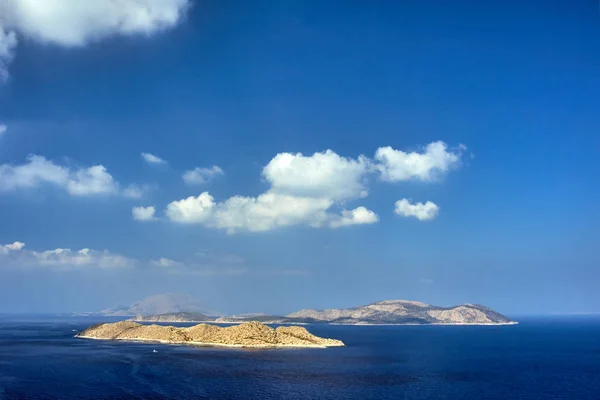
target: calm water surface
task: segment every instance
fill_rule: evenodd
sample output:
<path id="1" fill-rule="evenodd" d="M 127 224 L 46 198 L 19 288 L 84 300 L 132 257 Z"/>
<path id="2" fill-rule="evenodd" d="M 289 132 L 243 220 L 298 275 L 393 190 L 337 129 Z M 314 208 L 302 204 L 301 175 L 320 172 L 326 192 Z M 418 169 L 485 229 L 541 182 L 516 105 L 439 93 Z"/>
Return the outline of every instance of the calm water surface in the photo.
<path id="1" fill-rule="evenodd" d="M 569 318 L 565 317 L 525 319 L 517 326 L 392 326 L 372 327 L 350 326 L 308 326 L 309 330 L 320 336 L 339 338 L 347 344 L 345 348 L 250 350 L 206 348 L 74 339 L 75 332 L 99 321 L 88 318 L 28 318 L 2 317 L 0 321 L 0 399 L 117 399 L 121 398 L 160 399 L 196 398 L 203 399 L 556 399 L 600 399 L 600 318 Z"/>

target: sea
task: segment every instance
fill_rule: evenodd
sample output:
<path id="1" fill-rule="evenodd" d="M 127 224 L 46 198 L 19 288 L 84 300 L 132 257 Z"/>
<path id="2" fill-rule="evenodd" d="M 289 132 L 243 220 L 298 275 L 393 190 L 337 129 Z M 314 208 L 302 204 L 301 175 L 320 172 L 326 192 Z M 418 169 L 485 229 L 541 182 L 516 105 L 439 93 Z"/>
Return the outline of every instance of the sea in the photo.
<path id="1" fill-rule="evenodd" d="M 0 318 L 0 399 L 338 399 L 524 399 L 600 400 L 600 317 L 523 317 L 518 325 L 506 326 L 354 326 L 308 325 L 307 329 L 316 335 L 341 339 L 347 347 L 322 349 L 241 349 L 91 340 L 73 338 L 77 332 L 100 320 L 88 317 L 4 316 Z"/>

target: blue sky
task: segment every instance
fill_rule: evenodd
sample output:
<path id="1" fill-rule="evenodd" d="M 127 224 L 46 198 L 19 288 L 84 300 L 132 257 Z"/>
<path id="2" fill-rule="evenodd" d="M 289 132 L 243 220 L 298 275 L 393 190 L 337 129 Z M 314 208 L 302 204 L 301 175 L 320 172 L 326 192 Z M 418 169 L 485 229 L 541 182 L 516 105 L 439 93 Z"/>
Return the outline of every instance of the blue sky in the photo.
<path id="1" fill-rule="evenodd" d="M 282 313 L 304 308 L 347 307 L 395 297 L 439 304 L 480 303 L 506 313 L 600 312 L 598 177 L 600 169 L 599 100 L 600 20 L 596 1 L 410 2 L 254 2 L 166 0 L 162 2 L 123 2 L 130 7 L 112 8 L 93 1 L 78 8 L 61 8 L 65 1 L 53 0 L 44 5 L 12 1 L 0 21 L 0 232 L 0 312 L 50 312 L 95 310 L 161 293 L 187 293 L 223 313 L 257 312 Z"/>

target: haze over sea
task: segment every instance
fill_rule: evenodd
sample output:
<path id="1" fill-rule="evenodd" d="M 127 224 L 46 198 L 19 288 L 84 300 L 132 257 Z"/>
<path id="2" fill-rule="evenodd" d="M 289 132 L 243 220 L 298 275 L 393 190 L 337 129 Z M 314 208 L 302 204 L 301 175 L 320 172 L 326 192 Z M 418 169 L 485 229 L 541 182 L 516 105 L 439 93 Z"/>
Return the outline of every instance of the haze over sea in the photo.
<path id="1" fill-rule="evenodd" d="M 129 398 L 148 399 L 203 398 L 254 399 L 376 399 L 383 398 L 406 399 L 551 399 L 597 400 L 600 390 L 600 316 L 518 318 L 521 323 L 513 326 L 352 326 L 310 325 L 306 327 L 314 334 L 344 340 L 347 348 L 248 350 L 75 339 L 75 332 L 101 320 L 95 318 L 3 316 L 0 320 L 0 399 L 24 398 L 31 399 L 59 398 L 64 399 L 90 398 L 101 399 Z"/>

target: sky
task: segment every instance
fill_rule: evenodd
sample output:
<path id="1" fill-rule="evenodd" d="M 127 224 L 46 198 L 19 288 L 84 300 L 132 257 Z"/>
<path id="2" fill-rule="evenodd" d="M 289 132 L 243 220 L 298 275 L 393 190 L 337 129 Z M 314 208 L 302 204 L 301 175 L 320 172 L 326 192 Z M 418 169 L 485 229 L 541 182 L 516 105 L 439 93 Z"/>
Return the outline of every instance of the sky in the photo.
<path id="1" fill-rule="evenodd" d="M 163 293 L 184 293 L 223 313 L 286 313 L 305 308 L 351 307 L 385 299 L 417 300 L 444 306 L 476 302 L 510 315 L 600 312 L 600 222 L 598 177 L 600 170 L 600 15 L 597 1 L 436 1 L 362 2 L 137 0 L 72 2 L 65 0 L 0 0 L 0 312 L 72 312 L 93 311 Z"/>

